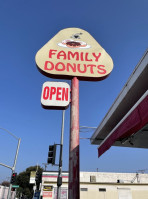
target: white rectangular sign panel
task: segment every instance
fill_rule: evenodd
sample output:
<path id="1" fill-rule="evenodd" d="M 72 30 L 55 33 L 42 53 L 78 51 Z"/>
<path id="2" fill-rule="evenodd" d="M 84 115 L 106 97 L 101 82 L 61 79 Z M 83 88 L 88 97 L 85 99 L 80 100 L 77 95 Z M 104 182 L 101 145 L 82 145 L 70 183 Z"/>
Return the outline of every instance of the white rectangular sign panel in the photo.
<path id="1" fill-rule="evenodd" d="M 32 184 L 35 184 L 35 181 L 36 171 L 31 171 L 30 176 L 30 182 L 28 183 Z"/>
<path id="2" fill-rule="evenodd" d="M 42 87 L 41 102 L 42 106 L 47 109 L 66 109 L 68 106 L 70 102 L 70 85 L 65 82 L 45 82 Z"/>

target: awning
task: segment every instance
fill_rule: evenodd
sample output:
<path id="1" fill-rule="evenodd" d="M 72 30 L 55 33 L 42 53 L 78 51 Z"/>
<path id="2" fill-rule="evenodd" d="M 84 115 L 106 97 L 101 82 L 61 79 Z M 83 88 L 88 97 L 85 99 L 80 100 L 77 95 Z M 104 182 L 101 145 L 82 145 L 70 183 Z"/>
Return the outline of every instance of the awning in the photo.
<path id="1" fill-rule="evenodd" d="M 104 117 L 93 134 L 90 140 L 92 145 L 93 144 L 100 145 L 102 142 L 104 140 L 123 118 L 131 109 L 144 94 L 148 89 L 148 48 L 144 55 L 136 66 L 134 70 L 128 79 L 124 86 Z M 142 141 L 140 147 L 141 148 L 143 147 L 143 142 L 145 138 L 148 140 L 148 136 L 144 138 L 142 135 Z M 120 142 L 115 142 L 115 146 L 120 146 Z M 123 146 L 130 147 L 134 147 L 132 146 L 127 144 L 127 143 Z M 141 141 L 141 136 L 139 137 L 140 141 Z M 148 144 L 147 144 L 147 148 L 148 148 Z M 146 143 L 144 143 L 145 146 L 146 144 Z M 146 136 L 146 132 L 145 135 Z"/>
<path id="2" fill-rule="evenodd" d="M 98 155 L 99 157 L 113 145 L 114 145 L 115 142 L 119 142 L 121 143 L 131 139 L 131 144 L 135 145 L 132 143 L 132 139 L 136 133 L 140 131 L 144 126 L 148 124 L 148 89 L 145 93 L 138 101 L 123 118 L 115 127 L 110 133 L 104 140 L 101 144 L 98 149 Z M 144 145 L 143 146 L 144 148 Z"/>

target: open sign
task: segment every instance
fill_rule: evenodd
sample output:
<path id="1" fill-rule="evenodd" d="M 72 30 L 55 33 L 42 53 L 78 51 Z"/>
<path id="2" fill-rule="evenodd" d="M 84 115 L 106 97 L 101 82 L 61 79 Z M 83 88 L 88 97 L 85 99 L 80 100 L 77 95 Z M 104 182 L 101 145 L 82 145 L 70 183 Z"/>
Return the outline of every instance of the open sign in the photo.
<path id="1" fill-rule="evenodd" d="M 64 82 L 46 82 L 43 84 L 41 98 L 41 103 L 44 108 L 49 109 L 66 109 L 68 107 L 70 100 L 70 88 L 69 84 L 68 84 Z"/>

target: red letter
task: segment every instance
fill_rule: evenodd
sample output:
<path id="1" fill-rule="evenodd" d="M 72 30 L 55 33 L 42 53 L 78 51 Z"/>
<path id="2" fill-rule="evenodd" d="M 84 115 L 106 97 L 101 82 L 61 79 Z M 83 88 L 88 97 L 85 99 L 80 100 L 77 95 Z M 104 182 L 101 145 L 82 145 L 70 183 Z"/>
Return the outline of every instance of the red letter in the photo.
<path id="1" fill-rule="evenodd" d="M 93 67 L 96 67 L 96 65 L 92 65 L 91 63 L 91 65 L 87 65 L 88 68 L 90 66 L 90 73 L 93 74 L 94 74 Z"/>
<path id="2" fill-rule="evenodd" d="M 84 61 L 83 56 L 83 52 L 80 53 L 81 61 Z"/>
<path id="3" fill-rule="evenodd" d="M 57 89 L 56 100 L 61 100 L 61 99 L 59 95 L 61 95 L 60 89 L 61 91 L 62 88 L 61 87 L 57 87 Z"/>
<path id="4" fill-rule="evenodd" d="M 92 53 L 92 55 L 96 58 L 95 61 L 97 62 L 101 55 L 101 53 L 97 54 L 99 55 L 97 57 L 95 53 Z"/>
<path id="5" fill-rule="evenodd" d="M 80 73 L 85 73 L 87 69 L 86 68 L 86 64 L 83 65 L 84 67 L 83 71 L 81 68 L 80 70 L 80 64 L 77 64 L 77 68 Z"/>
<path id="6" fill-rule="evenodd" d="M 60 59 L 61 55 L 65 61 L 66 57 L 66 53 L 64 51 L 60 51 L 57 55 L 57 59 Z"/>
<path id="7" fill-rule="evenodd" d="M 68 95 L 69 91 L 68 93 L 68 88 L 63 88 L 62 93 L 62 101 L 64 101 L 64 98 L 67 102 L 68 100 Z"/>
<path id="8" fill-rule="evenodd" d="M 65 70 L 65 66 L 64 63 L 60 62 L 58 62 L 55 66 L 55 70 L 58 71 L 64 71 Z M 60 64 L 62 67 L 61 69 L 57 67 L 59 67 Z"/>
<path id="9" fill-rule="evenodd" d="M 46 100 L 49 98 L 49 87 L 46 86 L 44 89 L 43 94 L 43 99 Z"/>
<path id="10" fill-rule="evenodd" d="M 79 59 L 79 53 L 77 52 L 73 53 L 70 51 L 68 51 L 68 60 L 72 60 L 71 59 L 70 57 L 74 58 L 76 55 L 76 59 L 74 59 L 78 61 Z"/>
<path id="11" fill-rule="evenodd" d="M 85 61 L 92 61 L 92 59 L 88 59 L 88 54 L 90 53 L 86 53 L 85 56 Z"/>
<path id="12" fill-rule="evenodd" d="M 106 72 L 107 71 L 103 68 L 101 68 L 106 66 L 103 65 L 99 65 L 97 66 L 98 70 L 97 72 L 100 74 L 105 74 Z M 101 73 L 101 71 L 102 71 L 102 72 Z"/>
<path id="13" fill-rule="evenodd" d="M 49 61 L 45 61 L 44 69 L 47 70 L 53 70 L 54 68 L 54 64 L 53 63 Z M 52 67 L 48 68 L 48 64 L 52 65 L 50 66 Z"/>
<path id="14" fill-rule="evenodd" d="M 55 87 L 51 87 L 50 96 L 50 100 L 52 100 L 52 95 L 56 93 L 56 88 Z"/>
<path id="15" fill-rule="evenodd" d="M 55 55 L 57 53 L 54 53 L 58 50 L 51 50 L 53 49 L 49 50 L 49 58 L 52 58 L 52 55 Z M 52 53 L 52 51 L 53 51 L 53 52 Z M 55 52 L 54 52 L 54 51 L 55 51 Z"/>
<path id="16" fill-rule="evenodd" d="M 73 64 L 73 66 L 70 63 L 67 63 L 67 70 L 69 72 L 69 67 L 72 69 L 73 72 L 76 72 L 76 64 Z M 73 67 L 74 66 L 74 67 Z"/>

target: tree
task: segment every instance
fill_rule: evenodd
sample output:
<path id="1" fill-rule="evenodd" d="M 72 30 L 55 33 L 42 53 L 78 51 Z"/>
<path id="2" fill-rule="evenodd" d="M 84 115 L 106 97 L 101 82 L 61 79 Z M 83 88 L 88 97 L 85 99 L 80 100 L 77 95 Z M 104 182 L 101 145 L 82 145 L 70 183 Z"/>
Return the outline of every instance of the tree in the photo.
<path id="1" fill-rule="evenodd" d="M 11 182 L 5 181 L 4 181 L 0 184 L 3 186 L 9 187 L 10 183 Z"/>
<path id="2" fill-rule="evenodd" d="M 29 183 L 30 179 L 30 175 L 31 171 L 37 171 L 37 166 L 31 166 L 27 168 L 26 171 L 24 171 L 20 173 L 19 174 L 17 177 L 17 185 L 19 185 L 19 188 L 17 190 L 17 195 L 18 197 L 22 195 L 28 198 L 32 198 L 33 196 L 33 187 L 34 185 Z M 43 167 L 42 169 L 39 165 L 38 168 L 39 173 L 42 173 L 43 171 Z"/>

